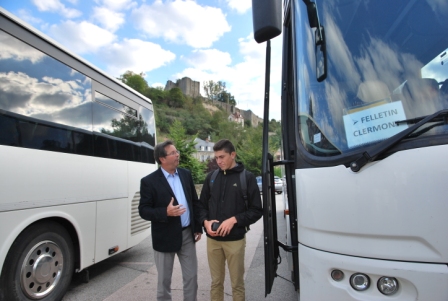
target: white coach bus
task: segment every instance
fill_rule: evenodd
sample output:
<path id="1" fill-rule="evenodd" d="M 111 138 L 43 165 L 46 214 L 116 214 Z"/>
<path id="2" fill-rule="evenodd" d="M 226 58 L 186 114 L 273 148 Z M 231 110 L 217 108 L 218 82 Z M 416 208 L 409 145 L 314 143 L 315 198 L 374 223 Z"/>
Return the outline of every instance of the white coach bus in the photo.
<path id="1" fill-rule="evenodd" d="M 150 234 L 150 224 L 139 217 L 138 211 L 140 178 L 156 169 L 153 154 L 155 142 L 155 125 L 153 107 L 151 101 L 58 45 L 4 10 L 0 8 L 0 272 L 0 300 L 60 300 L 66 291 L 74 272 L 80 272 L 94 264 L 135 246 Z"/>
<path id="2" fill-rule="evenodd" d="M 283 48 L 281 114 L 284 161 L 269 164 L 266 148 L 263 153 L 263 183 L 267 183 L 274 165 L 285 164 L 289 213 L 287 233 L 277 233 L 275 201 L 270 186 L 263 187 L 265 234 L 266 295 L 271 291 L 279 261 L 279 246 L 288 251 L 293 281 L 302 301 L 347 300 L 418 300 L 433 301 L 448 300 L 448 198 L 448 1 L 430 0 L 253 0 L 254 36 L 258 42 L 266 42 L 269 51 L 270 39 L 283 32 Z M 268 100 L 266 96 L 264 121 L 270 121 L 267 114 Z"/>

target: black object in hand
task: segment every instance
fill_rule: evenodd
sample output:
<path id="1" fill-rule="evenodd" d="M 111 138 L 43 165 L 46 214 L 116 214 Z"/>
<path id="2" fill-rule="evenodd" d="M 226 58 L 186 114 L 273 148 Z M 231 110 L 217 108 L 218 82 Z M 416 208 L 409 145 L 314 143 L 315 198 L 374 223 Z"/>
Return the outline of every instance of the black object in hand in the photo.
<path id="1" fill-rule="evenodd" d="M 211 227 L 212 231 L 217 231 L 221 223 L 215 222 L 213 222 Z"/>

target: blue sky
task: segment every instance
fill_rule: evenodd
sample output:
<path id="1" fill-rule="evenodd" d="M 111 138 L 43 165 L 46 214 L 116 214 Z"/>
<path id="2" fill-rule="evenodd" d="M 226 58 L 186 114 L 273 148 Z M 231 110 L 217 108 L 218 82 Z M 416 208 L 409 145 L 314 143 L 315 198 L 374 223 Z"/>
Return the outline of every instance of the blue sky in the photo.
<path id="1" fill-rule="evenodd" d="M 251 110 L 263 119 L 263 109 L 265 58 L 266 43 L 258 44 L 253 39 L 251 0 L 90 0 L 12 0 L 3 2 L 0 6 L 34 27 L 70 51 L 83 58 L 116 78 L 128 70 L 138 73 L 143 72 L 147 81 L 150 86 L 165 86 L 167 80 L 175 81 L 186 76 L 201 83 L 201 93 L 204 97 L 202 83 L 207 80 L 222 81 L 226 82 L 227 90 L 234 95 L 240 109 Z M 281 36 L 272 40 L 271 82 L 269 119 L 280 119 L 281 44 Z"/>

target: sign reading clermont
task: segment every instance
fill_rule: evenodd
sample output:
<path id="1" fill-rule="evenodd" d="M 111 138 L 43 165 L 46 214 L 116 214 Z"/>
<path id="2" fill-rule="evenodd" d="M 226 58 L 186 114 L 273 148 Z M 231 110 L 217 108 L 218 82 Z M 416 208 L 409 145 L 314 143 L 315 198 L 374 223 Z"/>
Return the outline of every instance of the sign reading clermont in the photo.
<path id="1" fill-rule="evenodd" d="M 366 109 L 358 108 L 355 112 L 344 115 L 343 117 L 348 147 L 353 147 L 377 141 L 386 139 L 404 130 L 407 126 L 406 124 L 398 125 L 394 122 L 406 119 L 404 109 L 401 101 L 395 101 L 375 106 L 367 105 Z"/>

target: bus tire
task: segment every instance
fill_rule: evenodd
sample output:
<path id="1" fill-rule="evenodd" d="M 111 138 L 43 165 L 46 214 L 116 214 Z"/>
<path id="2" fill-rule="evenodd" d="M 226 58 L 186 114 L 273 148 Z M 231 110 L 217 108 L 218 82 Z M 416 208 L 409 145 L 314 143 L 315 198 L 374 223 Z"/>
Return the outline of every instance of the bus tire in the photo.
<path id="1" fill-rule="evenodd" d="M 61 300 L 68 288 L 74 271 L 74 258 L 73 243 L 67 230 L 57 223 L 52 221 L 46 221 L 34 224 L 25 229 L 16 239 L 10 249 L 5 260 L 1 274 L 0 281 L 0 299 L 9 301 L 30 300 L 52 301 Z"/>

